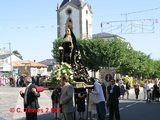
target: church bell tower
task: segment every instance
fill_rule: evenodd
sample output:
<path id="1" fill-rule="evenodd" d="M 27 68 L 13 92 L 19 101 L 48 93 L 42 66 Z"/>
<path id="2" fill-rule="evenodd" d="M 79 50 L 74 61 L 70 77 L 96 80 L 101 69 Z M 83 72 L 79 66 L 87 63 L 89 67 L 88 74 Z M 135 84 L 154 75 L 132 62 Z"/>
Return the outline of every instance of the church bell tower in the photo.
<path id="1" fill-rule="evenodd" d="M 71 24 L 72 28 L 71 28 L 77 39 L 78 38 L 92 38 L 92 13 L 91 6 L 84 2 L 84 0 L 63 0 L 59 7 L 59 5 L 57 5 L 57 35 L 58 37 L 62 36 L 63 37 L 65 33 L 65 27 L 67 24 Z"/>

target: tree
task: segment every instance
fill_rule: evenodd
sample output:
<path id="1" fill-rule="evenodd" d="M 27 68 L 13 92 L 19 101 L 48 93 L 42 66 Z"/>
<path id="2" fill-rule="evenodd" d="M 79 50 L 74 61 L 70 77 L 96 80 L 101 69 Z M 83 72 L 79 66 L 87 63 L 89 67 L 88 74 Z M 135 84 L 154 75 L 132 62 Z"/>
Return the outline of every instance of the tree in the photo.
<path id="1" fill-rule="evenodd" d="M 160 79 L 160 60 L 156 60 L 156 61 L 150 58 L 150 55 L 146 55 L 146 54 L 140 51 L 137 51 L 132 48 L 130 44 L 118 38 L 112 39 L 95 38 L 90 40 L 86 39 L 78 39 L 77 42 L 78 47 L 81 53 L 82 63 L 82 64 L 90 70 L 91 70 L 95 72 L 103 67 L 109 67 L 107 68 L 113 67 L 120 73 L 124 75 L 128 75 L 146 78 L 154 78 L 159 77 Z M 63 38 L 59 38 L 53 42 L 53 48 L 52 53 L 53 51 L 53 56 L 58 62 L 59 60 L 59 52 L 58 47 L 62 44 Z"/>
<path id="2" fill-rule="evenodd" d="M 53 43 L 52 55 L 53 57 L 56 61 L 57 62 L 61 61 L 60 60 L 60 52 L 59 47 L 62 45 L 63 39 L 61 36 L 60 38 L 56 39 Z"/>

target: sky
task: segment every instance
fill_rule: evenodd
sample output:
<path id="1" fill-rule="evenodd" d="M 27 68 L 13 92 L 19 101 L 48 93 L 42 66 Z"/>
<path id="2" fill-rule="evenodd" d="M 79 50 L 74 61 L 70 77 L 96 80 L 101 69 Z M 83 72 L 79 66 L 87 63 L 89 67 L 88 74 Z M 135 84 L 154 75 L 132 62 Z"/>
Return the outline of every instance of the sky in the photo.
<path id="1" fill-rule="evenodd" d="M 11 51 L 16 50 L 20 52 L 24 60 L 32 60 L 41 61 L 47 59 L 52 58 L 52 54 L 51 51 L 53 46 L 52 42 L 57 38 L 57 16 L 56 12 L 57 4 L 61 4 L 62 0 L 0 0 L 0 48 L 4 48 L 9 49 L 9 43 L 11 43 Z M 149 25 L 149 27 L 152 22 L 152 18 L 156 21 L 154 24 L 154 32 L 150 33 L 143 33 L 141 32 L 137 34 L 133 34 L 115 33 L 118 31 L 112 31 L 112 34 L 116 34 L 124 38 L 128 42 L 129 42 L 134 49 L 138 51 L 141 51 L 148 55 L 151 55 L 151 58 L 156 59 L 160 59 L 160 4 L 160 0 L 116 0 L 83 0 L 92 6 L 93 18 L 92 29 L 93 27 L 93 33 L 108 32 L 107 24 L 103 24 L 103 30 L 100 26 L 101 22 L 116 25 L 116 22 L 112 21 L 122 21 L 127 24 L 129 22 L 124 22 L 127 18 L 127 21 L 134 20 L 135 22 L 135 26 L 139 24 L 139 20 L 143 20 L 143 23 Z M 148 30 L 146 27 L 143 31 Z"/>

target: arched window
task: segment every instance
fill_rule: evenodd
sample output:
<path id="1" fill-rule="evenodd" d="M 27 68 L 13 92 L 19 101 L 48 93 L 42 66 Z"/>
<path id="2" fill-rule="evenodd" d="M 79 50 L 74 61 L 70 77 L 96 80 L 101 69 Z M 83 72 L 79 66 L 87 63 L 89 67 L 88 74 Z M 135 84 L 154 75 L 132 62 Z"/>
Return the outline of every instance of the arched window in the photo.
<path id="1" fill-rule="evenodd" d="M 86 36 L 88 39 L 88 20 L 86 20 Z"/>
<path id="2" fill-rule="evenodd" d="M 66 11 L 67 15 L 69 15 L 69 17 L 72 13 L 72 9 L 70 8 L 69 7 Z"/>
<path id="3" fill-rule="evenodd" d="M 88 10 L 86 10 L 86 15 L 88 15 Z"/>

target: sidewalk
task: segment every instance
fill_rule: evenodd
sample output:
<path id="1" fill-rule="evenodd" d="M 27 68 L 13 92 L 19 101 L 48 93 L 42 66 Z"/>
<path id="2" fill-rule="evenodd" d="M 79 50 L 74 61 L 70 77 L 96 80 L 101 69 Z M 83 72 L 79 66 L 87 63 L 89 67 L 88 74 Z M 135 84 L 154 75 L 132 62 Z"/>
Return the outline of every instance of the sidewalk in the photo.
<path id="1" fill-rule="evenodd" d="M 133 88 L 129 90 L 129 100 L 136 100 L 136 98 L 134 88 Z M 140 92 L 139 93 L 138 100 L 144 100 L 144 96 L 143 89 L 144 88 L 140 87 Z M 126 99 L 126 97 L 125 95 L 125 99 L 122 100 L 127 100 Z M 119 99 L 121 100 L 123 99 Z"/>

